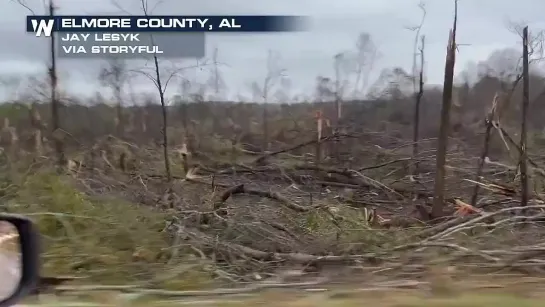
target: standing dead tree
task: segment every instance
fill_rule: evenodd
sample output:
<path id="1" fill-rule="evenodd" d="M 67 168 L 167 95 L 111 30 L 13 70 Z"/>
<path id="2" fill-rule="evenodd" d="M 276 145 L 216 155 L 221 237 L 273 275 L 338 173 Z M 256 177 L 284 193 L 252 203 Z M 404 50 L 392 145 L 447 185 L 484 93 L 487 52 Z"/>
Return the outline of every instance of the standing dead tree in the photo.
<path id="1" fill-rule="evenodd" d="M 168 151 L 168 134 L 167 136 L 168 118 L 167 107 L 165 101 L 165 95 L 166 85 L 164 89 L 161 80 L 160 71 L 158 59 L 156 54 L 153 54 L 154 63 L 155 69 L 155 84 L 158 90 L 161 105 L 163 125 L 162 124 L 163 148 L 163 154 L 165 169 L 166 174 L 168 183 L 172 181 L 172 175 L 170 167 L 170 163 Z M 142 4 L 146 1 L 142 0 Z"/>
<path id="2" fill-rule="evenodd" d="M 254 96 L 261 96 L 264 104 L 263 109 L 263 114 L 262 118 L 263 122 L 263 140 L 262 151 L 266 153 L 269 149 L 270 143 L 269 135 L 268 118 L 268 105 L 270 97 L 270 94 L 277 83 L 279 81 L 285 77 L 286 70 L 280 67 L 279 66 L 279 55 L 271 50 L 269 49 L 267 59 L 267 70 L 266 75 L 261 86 L 257 82 L 252 83 L 252 91 L 254 92 Z"/>
<path id="3" fill-rule="evenodd" d="M 419 47 L 418 46 L 418 42 L 420 35 L 427 13 L 424 2 L 421 2 L 417 5 L 422 12 L 422 14 L 420 22 L 417 26 L 409 27 L 406 29 L 417 32 L 415 34 L 413 46 L 413 55 L 412 72 L 413 90 L 416 94 L 417 88 L 417 65 L 418 51 Z"/>
<path id="4" fill-rule="evenodd" d="M 450 30 L 447 51 L 445 67 L 442 106 L 439 133 L 437 146 L 436 169 L 433 204 L 431 214 L 433 219 L 443 216 L 445 179 L 446 173 L 445 169 L 450 121 L 450 112 L 452 101 L 454 74 L 456 46 L 457 12 L 457 0 L 454 1 L 455 6 L 454 15 L 453 28 Z"/>
<path id="5" fill-rule="evenodd" d="M 10 125 L 10 121 L 8 117 L 4 117 L 3 122 L 3 126 L 0 132 L 0 147 L 3 149 L 1 150 L 9 159 L 13 159 L 17 157 L 18 149 L 19 138 L 16 129 Z"/>
<path id="6" fill-rule="evenodd" d="M 335 105 L 335 112 L 333 128 L 333 134 L 336 135 L 340 133 L 340 129 L 342 114 L 342 92 L 341 69 L 341 65 L 343 61 L 344 55 L 341 53 L 337 53 L 334 58 L 335 83 L 334 87 Z M 335 137 L 333 144 L 332 142 L 333 147 L 331 151 L 335 159 L 338 161 L 339 157 L 339 140 Z"/>
<path id="7" fill-rule="evenodd" d="M 425 58 L 424 54 L 425 42 L 425 36 L 422 36 L 421 39 L 420 56 L 420 60 L 419 83 L 419 88 L 415 98 L 414 120 L 413 127 L 413 150 L 412 154 L 415 159 L 417 158 L 419 151 L 418 143 L 419 139 L 420 113 L 421 102 L 423 97 L 424 91 L 424 64 Z M 416 159 L 415 161 L 414 168 L 412 174 L 413 176 L 417 176 L 419 171 L 419 165 Z"/>
<path id="8" fill-rule="evenodd" d="M 316 165 L 319 165 L 324 157 L 327 157 L 327 153 L 322 146 L 322 138 L 324 135 L 324 127 L 329 128 L 331 126 L 327 116 L 324 115 L 321 109 L 318 109 L 315 114 L 315 117 L 317 121 L 317 131 L 318 137 L 315 150 L 316 157 L 315 160 Z M 318 76 L 316 82 L 316 102 L 319 103 L 329 102 L 335 99 L 335 87 L 332 80 L 328 77 Z"/>
<path id="9" fill-rule="evenodd" d="M 179 110 L 179 113 L 182 123 L 184 139 L 183 143 L 186 144 L 187 148 L 192 151 L 195 149 L 193 145 L 192 134 L 194 133 L 189 131 L 190 130 L 189 117 L 190 119 L 188 104 L 190 93 L 191 88 L 191 84 L 189 80 L 183 79 L 180 85 L 180 90 L 181 94 L 177 102 Z"/>
<path id="10" fill-rule="evenodd" d="M 264 80 L 262 88 L 263 99 L 264 103 L 263 110 L 263 116 L 262 120 L 263 122 L 263 152 L 268 152 L 270 143 L 269 137 L 268 116 L 268 104 L 270 88 L 275 76 L 271 72 L 271 67 L 272 51 L 269 51 L 267 61 L 267 74 Z"/>
<path id="11" fill-rule="evenodd" d="M 354 65 L 353 70 L 349 72 L 356 74 L 353 82 L 352 99 L 362 99 L 364 96 L 368 86 L 369 77 L 374 68 L 375 62 L 379 56 L 378 49 L 373 40 L 370 34 L 363 32 L 358 35 L 358 37 L 355 46 L 356 48 L 355 53 L 349 52 L 344 52 L 343 65 L 350 64 Z"/>
<path id="12" fill-rule="evenodd" d="M 126 62 L 117 58 L 113 58 L 108 61 L 108 66 L 102 68 L 99 74 L 99 79 L 103 86 L 110 87 L 113 93 L 114 98 L 116 102 L 116 112 L 115 127 L 117 136 L 123 138 L 125 135 L 125 130 L 126 122 L 123 115 L 123 89 L 127 80 L 128 75 Z"/>
<path id="13" fill-rule="evenodd" d="M 162 129 L 161 127 L 162 141 L 163 155 L 166 178 L 168 183 L 172 183 L 172 175 L 170 163 L 169 152 L 167 129 L 168 125 L 168 114 L 165 93 L 169 83 L 173 79 L 177 72 L 175 71 L 164 81 L 161 75 L 161 71 L 157 54 L 154 53 L 152 57 L 153 61 L 153 68 L 151 73 L 146 71 L 140 70 L 135 71 L 135 72 L 143 75 L 153 83 L 158 92 L 162 113 Z M 147 16 L 152 13 L 147 0 L 140 0 L 140 8 L 144 16 Z M 123 9 L 118 3 L 114 1 L 113 4 L 119 9 L 130 15 L 130 13 Z M 154 44 L 154 39 L 152 34 L 150 34 L 151 43 Z"/>
<path id="14" fill-rule="evenodd" d="M 56 61 L 56 50 L 55 39 L 56 35 L 52 31 L 50 39 L 49 51 L 50 53 L 50 65 L 48 69 L 50 92 L 50 105 L 52 117 L 51 132 L 51 138 L 53 141 L 57 162 L 57 166 L 61 169 L 66 165 L 66 159 L 64 149 L 64 145 L 62 139 L 61 132 L 60 117 L 59 112 L 61 105 L 60 101 L 57 96 L 58 88 L 58 81 Z M 50 16 L 55 16 L 55 7 L 53 0 L 49 0 L 47 7 L 48 12 Z M 33 15 L 35 15 L 34 11 L 22 0 L 16 0 L 17 3 L 25 8 Z"/>
<path id="15" fill-rule="evenodd" d="M 42 131 L 46 129 L 46 125 L 42 121 L 41 116 L 38 110 L 36 103 L 34 101 L 29 107 L 29 116 L 31 125 L 34 131 L 34 151 L 37 156 L 41 156 L 43 153 L 43 138 Z"/>
<path id="16" fill-rule="evenodd" d="M 503 138 L 499 121 L 503 112 L 508 106 L 516 88 L 522 77 L 521 73 L 515 80 L 507 93 L 496 93 L 493 99 L 491 108 L 485 118 L 485 131 L 484 144 L 478 163 L 475 177 L 475 181 L 479 183 L 483 172 L 485 161 L 489 152 L 490 142 L 493 128 L 497 127 L 499 135 Z M 471 205 L 476 207 L 477 203 L 478 194 L 480 190 L 480 184 L 475 184 L 471 200 Z"/>
<path id="17" fill-rule="evenodd" d="M 218 61 L 219 55 L 219 49 L 215 48 L 213 53 L 212 60 L 213 70 L 207 83 L 207 85 L 212 87 L 214 92 L 213 96 L 213 100 L 219 101 L 225 98 L 223 96 L 226 85 L 223 76 L 220 70 L 220 65 L 223 64 Z"/>
<path id="18" fill-rule="evenodd" d="M 321 110 L 317 110 L 319 111 L 316 111 L 315 116 L 317 127 L 316 131 L 317 133 L 317 137 L 315 151 L 315 165 L 318 166 L 320 165 L 322 158 L 322 149 L 321 144 L 322 146 L 323 129 L 325 125 L 326 127 L 330 126 L 329 121 L 324 116 Z"/>
<path id="19" fill-rule="evenodd" d="M 411 75 L 413 87 L 413 92 L 415 96 L 415 105 L 413 119 L 413 150 L 412 154 L 415 159 L 418 155 L 419 150 L 418 146 L 420 119 L 420 108 L 423 95 L 424 75 L 423 76 L 424 64 L 424 55 L 425 37 L 420 35 L 427 13 L 424 2 L 420 2 L 418 6 L 422 12 L 420 23 L 416 27 L 407 28 L 412 31 L 416 31 L 414 39 L 413 50 L 413 56 L 412 71 Z M 419 163 L 415 161 L 412 172 L 413 177 L 417 176 L 419 167 Z M 418 53 L 420 53 L 420 69 L 417 73 L 417 61 Z M 419 37 L 421 42 L 421 47 L 418 46 Z M 418 89 L 416 88 L 418 83 Z"/>
<path id="20" fill-rule="evenodd" d="M 503 76 L 502 80 L 511 80 L 510 88 L 506 89 L 502 88 L 502 92 L 495 95 L 490 109 L 485 119 L 485 130 L 484 145 L 477 167 L 475 181 L 479 182 L 483 172 L 485 161 L 488 155 L 491 136 L 493 129 L 497 130 L 509 153 L 509 148 L 507 144 L 510 137 L 504 135 L 504 131 L 500 123 L 502 116 L 510 106 L 511 100 L 521 80 L 523 79 L 524 73 L 519 71 L 520 62 L 524 67 L 524 53 L 513 69 L 518 74 L 514 76 L 515 72 L 506 72 L 495 73 L 498 75 Z M 542 52 L 543 54 L 543 33 L 538 33 L 526 39 L 528 63 L 529 64 L 535 61 L 539 61 L 543 59 Z M 475 184 L 471 200 L 471 205 L 476 206 L 480 188 L 480 184 Z M 524 27 L 513 23 L 511 31 L 522 37 L 524 42 Z M 513 142 L 509 141 L 513 146 L 518 147 L 519 157 L 518 167 L 521 167 L 520 160 L 522 157 L 522 149 Z M 540 98 L 539 94 L 531 104 L 532 104 Z M 509 79 L 512 75 L 514 79 Z M 517 167 L 517 172 L 520 170 Z"/>
<path id="21" fill-rule="evenodd" d="M 52 137 L 54 144 L 55 151 L 57 156 L 57 162 L 59 167 L 63 167 L 66 162 L 62 139 L 60 135 L 60 115 L 59 117 L 60 102 L 57 96 L 57 88 L 58 82 L 56 64 L 56 59 L 55 36 L 54 32 L 52 32 L 50 42 L 50 57 L 51 61 L 49 70 L 51 93 L 52 132 Z M 54 17 L 55 8 L 52 0 L 50 0 L 49 5 L 49 15 Z"/>
<path id="22" fill-rule="evenodd" d="M 528 188 L 527 165 L 527 150 L 526 146 L 527 136 L 527 118 L 529 103 L 529 61 L 528 38 L 528 27 L 524 27 L 523 32 L 523 88 L 522 111 L 521 132 L 520 145 L 521 151 L 519 161 L 520 168 L 521 192 L 521 206 L 526 206 L 528 202 Z"/>
<path id="23" fill-rule="evenodd" d="M 219 99 L 220 85 L 220 80 L 221 82 L 218 66 L 218 60 L 217 62 L 218 56 L 218 48 L 214 48 L 213 58 L 214 72 L 213 77 L 214 75 L 213 81 L 214 95 L 216 100 Z"/>

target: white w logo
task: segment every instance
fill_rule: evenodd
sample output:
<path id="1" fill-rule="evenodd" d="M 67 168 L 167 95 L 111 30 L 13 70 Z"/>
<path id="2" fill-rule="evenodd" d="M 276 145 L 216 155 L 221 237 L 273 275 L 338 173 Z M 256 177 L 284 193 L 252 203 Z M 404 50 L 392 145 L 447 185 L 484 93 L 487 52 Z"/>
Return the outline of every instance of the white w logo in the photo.
<path id="1" fill-rule="evenodd" d="M 43 32 L 46 37 L 51 37 L 52 30 L 53 30 L 54 21 L 55 20 L 52 19 L 48 20 L 38 20 L 31 20 L 33 30 L 36 34 L 37 37 L 40 37 Z"/>

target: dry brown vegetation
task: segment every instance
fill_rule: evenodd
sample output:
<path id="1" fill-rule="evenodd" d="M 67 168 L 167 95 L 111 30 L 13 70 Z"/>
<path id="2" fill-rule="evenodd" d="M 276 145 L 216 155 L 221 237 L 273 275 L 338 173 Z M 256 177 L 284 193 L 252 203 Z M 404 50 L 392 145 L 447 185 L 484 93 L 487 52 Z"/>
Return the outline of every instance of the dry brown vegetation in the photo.
<path id="1" fill-rule="evenodd" d="M 32 99 L 1 104 L 0 115 L 4 119 L 1 185 L 5 211 L 23 213 L 35 218 L 42 230 L 45 244 L 44 265 L 45 273 L 82 276 L 86 284 L 98 280 L 104 287 L 59 287 L 58 291 L 122 290 L 169 296 L 202 295 L 198 292 L 170 292 L 158 289 L 182 290 L 246 285 L 242 292 L 272 287 L 302 287 L 351 281 L 373 285 L 396 279 L 417 288 L 421 279 L 438 287 L 446 283 L 439 278 L 467 278 L 471 274 L 496 274 L 543 275 L 544 208 L 543 196 L 545 129 L 543 96 L 545 76 L 539 72 L 539 34 L 523 40 L 526 46 L 516 55 L 534 67 L 510 71 L 511 50 L 499 51 L 479 65 L 478 75 L 466 69 L 459 84 L 453 84 L 456 44 L 455 22 L 449 41 L 444 89 L 424 88 L 424 65 L 413 77 L 399 68 L 384 71 L 365 101 L 345 99 L 339 81 L 319 77 L 315 103 L 244 103 L 207 100 L 197 94 L 177 104 L 165 105 L 161 83 L 157 99 L 148 95 L 142 103 L 121 102 L 125 67 L 113 62 L 100 78 L 113 90 L 117 103 L 81 102 L 73 98 L 47 94 L 47 86 L 37 87 Z M 261 89 L 264 102 L 268 102 L 268 86 L 282 71 L 274 68 Z M 414 94 L 403 90 L 410 81 L 415 81 Z M 424 63 L 424 40 L 416 39 Z M 238 291 L 219 289 L 208 293 Z M 60 162 L 60 171 L 52 168 Z"/>

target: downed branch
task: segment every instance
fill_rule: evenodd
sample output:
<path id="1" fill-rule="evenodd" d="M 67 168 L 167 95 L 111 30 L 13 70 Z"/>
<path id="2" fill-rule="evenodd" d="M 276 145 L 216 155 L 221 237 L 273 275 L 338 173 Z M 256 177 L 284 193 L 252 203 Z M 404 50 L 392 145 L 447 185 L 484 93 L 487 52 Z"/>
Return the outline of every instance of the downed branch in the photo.
<path id="1" fill-rule="evenodd" d="M 202 245 L 210 246 L 215 248 L 230 255 L 236 255 L 261 261 L 268 261 L 283 262 L 285 261 L 296 264 L 303 264 L 307 265 L 311 263 L 343 263 L 359 261 L 367 261 L 371 263 L 381 262 L 376 253 L 371 253 L 360 255 L 330 255 L 320 256 L 302 253 L 280 253 L 263 251 L 237 244 L 220 241 L 205 234 L 197 230 L 190 230 L 186 228 L 184 233 L 193 238 L 195 242 L 197 242 Z M 182 226 L 180 229 L 184 229 Z"/>
<path id="2" fill-rule="evenodd" d="M 283 153 L 289 152 L 300 148 L 320 142 L 321 143 L 325 141 L 334 140 L 341 138 L 348 137 L 355 137 L 354 135 L 348 134 L 340 134 L 336 133 L 338 134 L 334 134 L 327 136 L 323 136 L 319 139 L 314 139 L 283 149 L 271 152 L 267 152 L 255 160 L 254 164 L 259 165 L 263 165 L 267 158 Z"/>
<path id="3" fill-rule="evenodd" d="M 281 203 L 288 208 L 295 211 L 300 212 L 307 212 L 314 208 L 308 207 L 304 207 L 293 203 L 288 199 L 277 192 L 259 190 L 246 187 L 244 184 L 238 184 L 240 185 L 233 186 L 224 191 L 220 196 L 214 203 L 214 210 L 219 210 L 224 207 L 225 203 L 232 195 L 241 194 L 245 194 L 268 198 L 277 201 Z"/>

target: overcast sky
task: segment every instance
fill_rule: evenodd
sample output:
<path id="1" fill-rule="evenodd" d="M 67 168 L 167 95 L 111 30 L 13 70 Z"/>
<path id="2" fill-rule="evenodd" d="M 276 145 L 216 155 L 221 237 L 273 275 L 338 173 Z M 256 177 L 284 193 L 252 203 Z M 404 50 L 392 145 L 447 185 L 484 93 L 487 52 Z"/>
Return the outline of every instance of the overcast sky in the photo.
<path id="1" fill-rule="evenodd" d="M 222 74 L 232 93 L 249 91 L 248 84 L 253 81 L 262 82 L 266 72 L 267 50 L 274 50 L 283 56 L 279 65 L 286 69 L 293 86 L 293 92 L 311 91 L 317 75 L 331 76 L 333 72 L 333 57 L 336 53 L 354 48 L 358 33 L 366 32 L 372 35 L 381 54 L 371 79 L 375 79 L 382 68 L 396 66 L 411 70 L 414 33 L 405 28 L 419 24 L 421 13 L 417 0 L 272 0 L 268 1 L 260 0 L 166 0 L 154 10 L 154 14 L 172 15 L 213 14 L 285 14 L 311 16 L 311 29 L 302 33 L 264 34 L 208 34 L 207 39 L 208 57 L 215 47 L 219 48 L 219 60 L 227 65 L 222 68 Z M 545 10 L 545 0 L 460 0 L 458 42 L 467 45 L 459 48 L 457 71 L 463 69 L 466 62 L 483 60 L 495 49 L 513 46 L 520 40 L 517 36 L 509 32 L 507 26 L 509 21 L 524 22 L 535 28 L 545 29 L 543 14 Z M 29 11 L 10 0 L 4 0 L 0 6 L 0 70 L 2 74 L 44 71 L 47 60 L 47 52 L 36 37 L 25 33 L 25 17 Z M 448 32 L 452 25 L 453 0 L 429 0 L 425 2 L 427 14 L 422 33 L 426 35 L 426 60 L 428 83 L 441 83 Z M 93 93 L 96 89 L 97 63 L 84 60 L 61 60 L 60 65 L 62 87 L 76 93 Z M 83 14 L 120 13 L 110 0 L 56 0 L 60 14 Z M 119 4 L 131 13 L 138 14 L 139 0 L 118 0 Z M 44 14 L 42 0 L 26 0 L 29 6 L 38 14 Z M 150 85 L 141 82 L 137 87 L 143 90 Z M 187 65 L 193 65 L 194 61 L 187 60 Z"/>

